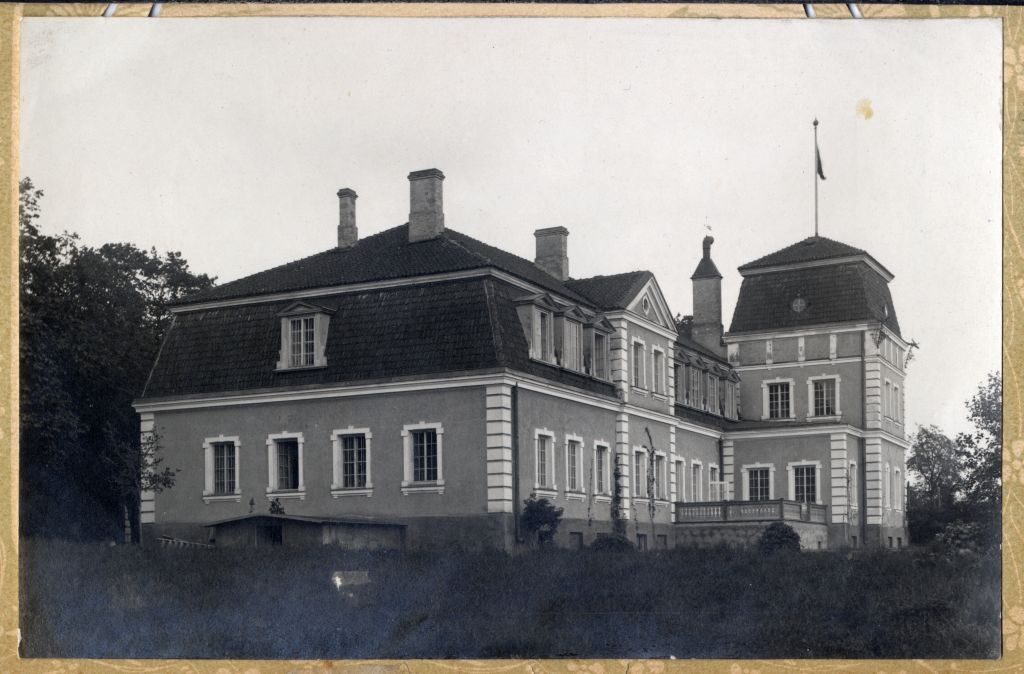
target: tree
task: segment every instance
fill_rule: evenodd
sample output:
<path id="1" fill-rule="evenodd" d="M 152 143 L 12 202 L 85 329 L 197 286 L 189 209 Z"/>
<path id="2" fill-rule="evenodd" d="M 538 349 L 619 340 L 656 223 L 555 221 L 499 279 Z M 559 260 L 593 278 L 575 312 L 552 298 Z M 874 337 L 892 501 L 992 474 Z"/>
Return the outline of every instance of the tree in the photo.
<path id="1" fill-rule="evenodd" d="M 919 428 L 912 438 L 912 452 L 906 467 L 918 477 L 915 489 L 922 502 L 936 508 L 950 508 L 954 502 L 957 494 L 963 487 L 956 447 L 953 441 L 936 426 L 933 425 Z"/>
<path id="2" fill-rule="evenodd" d="M 524 507 L 520 517 L 522 528 L 531 535 L 542 548 L 552 542 L 560 522 L 563 511 L 561 507 L 555 507 L 545 498 L 538 499 L 535 494 L 531 494 L 529 498 L 524 501 Z"/>
<path id="3" fill-rule="evenodd" d="M 173 469 L 160 467 L 157 438 L 142 442 L 138 417 L 130 404 L 141 393 L 170 320 L 167 302 L 212 286 L 213 278 L 192 274 L 180 254 L 141 250 L 130 244 L 109 244 L 96 248 L 83 245 L 75 234 L 46 235 L 38 228 L 43 193 L 27 177 L 20 182 L 20 313 L 21 533 L 87 539 L 117 537 L 127 512 L 134 540 L 138 540 L 139 490 L 168 488 L 173 482 Z"/>
<path id="4" fill-rule="evenodd" d="M 782 522 L 772 522 L 762 533 L 758 542 L 758 548 L 762 555 L 770 555 L 780 551 L 800 552 L 800 535 L 789 525 Z"/>

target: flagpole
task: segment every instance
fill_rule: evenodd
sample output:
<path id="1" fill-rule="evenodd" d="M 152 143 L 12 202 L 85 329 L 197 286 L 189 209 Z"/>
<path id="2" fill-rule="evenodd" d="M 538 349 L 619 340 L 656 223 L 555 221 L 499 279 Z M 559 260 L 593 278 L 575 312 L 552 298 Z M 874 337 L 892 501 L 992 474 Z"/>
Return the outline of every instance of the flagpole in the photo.
<path id="1" fill-rule="evenodd" d="M 814 147 L 815 149 L 813 170 L 814 174 L 814 204 L 815 208 L 814 215 L 814 223 L 815 229 L 814 236 L 818 237 L 818 157 L 817 134 L 818 120 L 815 118 L 813 122 L 814 132 Z"/>

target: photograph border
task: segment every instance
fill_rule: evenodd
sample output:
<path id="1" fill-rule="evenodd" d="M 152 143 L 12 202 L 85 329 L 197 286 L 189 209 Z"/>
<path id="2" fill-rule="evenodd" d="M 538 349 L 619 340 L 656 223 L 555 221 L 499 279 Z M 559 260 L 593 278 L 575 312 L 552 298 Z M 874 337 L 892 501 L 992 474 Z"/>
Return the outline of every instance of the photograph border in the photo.
<path id="1" fill-rule="evenodd" d="M 1003 43 L 1003 249 L 1003 322 L 1002 361 L 1004 385 L 1002 603 L 1003 657 L 997 660 L 526 660 L 485 661 L 399 660 L 284 661 L 19 659 L 18 652 L 18 353 L 18 283 L 19 81 L 20 19 L 24 16 L 100 17 L 109 3 L 21 5 L 0 2 L 0 174 L 0 208 L 3 224 L 0 235 L 0 448 L 0 492 L 10 496 L 0 502 L 0 671 L 53 672 L 318 672 L 322 671 L 501 672 L 630 672 L 716 671 L 737 674 L 819 671 L 868 672 L 932 672 L 936 671 L 987 672 L 1024 670 L 1024 464 L 1024 420 L 1018 364 L 1024 364 L 1024 341 L 1018 336 L 1024 329 L 1024 207 L 1017 204 L 1024 196 L 1024 128 L 1018 121 L 1018 104 L 1024 93 L 1024 7 L 988 6 L 860 5 L 863 19 L 854 19 L 845 4 L 814 5 L 816 19 L 872 20 L 970 18 L 1002 18 Z M 112 19 L 158 20 L 185 17 L 304 16 L 504 17 L 782 18 L 807 19 L 802 5 L 732 4 L 434 4 L 163 4 L 158 19 L 147 19 L 151 3 L 119 4 Z"/>

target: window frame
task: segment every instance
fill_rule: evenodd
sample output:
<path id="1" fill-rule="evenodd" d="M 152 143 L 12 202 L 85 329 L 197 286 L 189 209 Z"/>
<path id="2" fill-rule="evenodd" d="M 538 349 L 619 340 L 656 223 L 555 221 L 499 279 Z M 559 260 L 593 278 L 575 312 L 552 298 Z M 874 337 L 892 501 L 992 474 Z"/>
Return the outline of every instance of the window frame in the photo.
<path id="1" fill-rule="evenodd" d="M 816 504 L 822 504 L 823 488 L 821 477 L 821 461 L 802 460 L 787 463 L 788 489 L 789 501 L 796 501 L 796 483 L 795 481 L 797 468 L 814 468 L 815 492 L 815 500 L 806 502 L 812 502 Z"/>
<path id="2" fill-rule="evenodd" d="M 218 435 L 218 436 L 204 438 L 203 444 L 204 460 L 204 487 L 202 496 L 205 504 L 214 502 L 227 501 L 240 502 L 242 492 L 241 488 L 240 457 L 241 442 L 239 436 L 232 436 Z M 233 492 L 219 493 L 215 492 L 216 473 L 214 444 L 233 443 L 234 447 L 234 473 L 235 483 Z"/>
<path id="3" fill-rule="evenodd" d="M 795 380 L 790 378 L 763 379 L 761 383 L 762 393 L 762 420 L 781 421 L 779 420 L 796 419 L 795 408 Z M 775 417 L 771 416 L 770 401 L 770 387 L 774 385 L 788 385 L 788 416 L 779 416 Z"/>
<path id="4" fill-rule="evenodd" d="M 545 428 L 539 428 L 534 430 L 534 493 L 539 497 L 555 498 L 558 491 L 555 467 L 556 463 L 555 458 L 556 436 L 553 432 Z M 549 441 L 549 455 L 544 457 L 545 477 L 550 470 L 550 480 L 545 484 L 540 483 L 540 441 L 542 437 Z"/>
<path id="5" fill-rule="evenodd" d="M 678 457 L 673 460 L 673 469 L 675 477 L 676 490 L 675 491 L 675 500 L 678 502 L 685 502 L 685 488 L 686 462 L 685 458 Z"/>
<path id="6" fill-rule="evenodd" d="M 266 492 L 268 500 L 279 499 L 294 499 L 305 500 L 306 492 L 304 480 L 304 434 L 300 432 L 293 432 L 283 431 L 280 433 L 268 435 L 266 441 L 268 453 L 268 481 Z M 296 466 L 298 487 L 294 489 L 279 489 L 279 443 L 295 441 L 297 445 L 297 462 Z"/>
<path id="7" fill-rule="evenodd" d="M 848 500 L 851 509 L 859 507 L 858 465 L 856 461 L 850 461 L 848 467 Z"/>
<path id="8" fill-rule="evenodd" d="M 331 434 L 332 446 L 332 475 L 331 494 L 333 498 L 349 496 L 372 496 L 373 491 L 372 474 L 372 433 L 369 427 L 357 428 L 351 425 L 346 428 L 333 429 Z M 344 456 L 343 437 L 362 436 L 365 444 L 366 481 L 363 487 L 344 487 Z"/>
<path id="9" fill-rule="evenodd" d="M 610 339 L 609 335 L 601 331 L 594 329 L 593 334 L 592 361 L 592 376 L 597 379 L 604 381 L 610 381 L 609 354 L 609 346 Z"/>
<path id="10" fill-rule="evenodd" d="M 653 344 L 651 349 L 652 359 L 653 380 L 652 392 L 661 396 L 667 396 L 667 373 L 665 369 L 666 357 L 665 349 Z"/>
<path id="11" fill-rule="evenodd" d="M 562 337 L 561 366 L 575 372 L 584 372 L 583 341 L 583 323 L 569 318 L 564 318 L 562 322 L 563 333 Z M 569 350 L 568 346 L 571 342 L 573 346 L 572 352 L 574 357 L 573 362 L 569 362 Z M 575 339 L 570 339 L 573 332 Z"/>
<path id="12" fill-rule="evenodd" d="M 703 462 L 694 458 L 690 463 L 691 481 L 691 502 L 703 502 Z"/>
<path id="13" fill-rule="evenodd" d="M 633 445 L 633 451 L 634 461 L 632 466 L 633 478 L 633 498 L 648 500 L 650 496 L 647 488 L 648 472 L 650 469 L 649 465 L 648 451 L 641 446 Z M 642 470 L 643 479 L 641 481 L 641 468 Z"/>
<path id="14" fill-rule="evenodd" d="M 280 344 L 279 355 L 275 370 L 277 372 L 305 370 L 327 367 L 326 345 L 330 320 L 333 310 L 303 302 L 296 302 L 277 314 L 280 324 Z M 312 364 L 304 361 L 299 364 L 292 364 L 293 349 L 295 345 L 292 327 L 294 321 L 304 322 L 312 320 L 311 347 Z M 304 349 L 307 342 L 303 326 L 300 332 Z M 301 355 L 306 353 L 302 350 Z"/>
<path id="15" fill-rule="evenodd" d="M 892 497 L 893 503 L 893 510 L 898 511 L 903 511 L 902 496 L 903 489 L 902 476 L 902 471 L 898 466 L 893 469 L 893 493 Z"/>
<path id="16" fill-rule="evenodd" d="M 813 419 L 839 419 L 842 414 L 840 402 L 841 396 L 841 376 L 837 374 L 824 374 L 807 378 L 808 404 L 807 417 Z M 815 388 L 818 382 L 824 382 L 832 379 L 834 388 L 834 412 L 831 414 L 816 414 L 816 407 Z"/>
<path id="17" fill-rule="evenodd" d="M 742 500 L 750 502 L 761 502 L 775 500 L 775 463 L 754 463 L 741 465 Z M 751 498 L 752 494 L 751 485 L 752 485 L 750 472 L 768 470 L 767 491 L 767 497 L 755 500 Z"/>
<path id="18" fill-rule="evenodd" d="M 611 496 L 611 478 L 613 473 L 611 459 L 611 449 L 610 444 L 602 440 L 594 442 L 593 458 L 594 462 L 594 484 L 593 486 L 595 497 L 606 496 Z M 604 456 L 603 467 L 602 471 L 598 471 L 599 459 L 602 452 Z"/>
<path id="19" fill-rule="evenodd" d="M 570 499 L 577 498 L 582 500 L 585 496 L 586 492 L 584 488 L 585 484 L 583 472 L 583 457 L 585 453 L 583 438 L 574 434 L 566 434 L 564 440 L 564 459 L 566 480 L 565 485 L 566 498 Z M 570 444 L 576 444 L 576 465 L 574 471 L 570 466 Z M 574 489 L 572 485 L 573 477 L 576 484 Z"/>
<path id="20" fill-rule="evenodd" d="M 632 374 L 631 380 L 632 388 L 638 391 L 647 393 L 646 362 L 647 347 L 645 342 L 641 338 L 634 337 L 631 341 L 631 346 Z M 637 347 L 639 347 L 639 356 L 637 353 Z"/>
<path id="21" fill-rule="evenodd" d="M 403 479 L 401 483 L 401 489 L 404 496 L 423 493 L 444 494 L 445 483 L 443 469 L 443 444 L 444 430 L 442 422 L 427 422 L 422 420 L 417 423 L 403 425 L 401 433 L 403 444 Z M 434 430 L 436 439 L 437 479 L 428 481 L 414 481 L 414 471 L 413 450 L 414 436 L 416 432 Z"/>

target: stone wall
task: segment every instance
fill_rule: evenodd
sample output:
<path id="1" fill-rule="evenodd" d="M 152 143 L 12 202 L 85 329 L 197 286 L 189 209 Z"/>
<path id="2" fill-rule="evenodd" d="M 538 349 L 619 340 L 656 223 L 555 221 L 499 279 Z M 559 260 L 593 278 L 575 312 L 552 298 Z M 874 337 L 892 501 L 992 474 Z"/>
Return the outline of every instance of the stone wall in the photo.
<path id="1" fill-rule="evenodd" d="M 675 547 L 686 547 L 710 548 L 723 544 L 730 547 L 755 547 L 761 535 L 771 522 L 726 522 L 710 524 L 675 524 Z M 828 549 L 828 533 L 827 526 L 823 524 L 800 522 L 787 522 L 800 536 L 802 549 L 807 550 Z"/>

